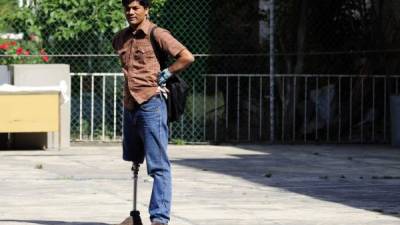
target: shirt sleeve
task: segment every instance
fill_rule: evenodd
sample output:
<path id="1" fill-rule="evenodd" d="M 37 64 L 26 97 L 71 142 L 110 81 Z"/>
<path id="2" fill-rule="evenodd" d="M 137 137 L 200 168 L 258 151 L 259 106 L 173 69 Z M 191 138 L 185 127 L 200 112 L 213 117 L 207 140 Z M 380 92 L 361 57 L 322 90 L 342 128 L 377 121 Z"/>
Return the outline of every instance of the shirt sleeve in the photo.
<path id="1" fill-rule="evenodd" d="M 117 47 L 118 33 L 113 37 L 112 42 L 112 46 L 115 52 L 117 51 Z"/>
<path id="2" fill-rule="evenodd" d="M 121 36 L 124 34 L 125 30 L 126 29 L 122 30 L 116 33 L 113 38 L 112 41 L 112 46 L 115 52 L 117 53 L 118 49 L 119 50 L 121 43 Z"/>
<path id="3" fill-rule="evenodd" d="M 154 30 L 154 35 L 155 39 L 158 43 L 161 49 L 168 53 L 170 55 L 174 57 L 176 57 L 179 53 L 185 49 L 186 49 L 186 47 L 173 37 L 169 31 L 162 28 L 161 28 Z"/>

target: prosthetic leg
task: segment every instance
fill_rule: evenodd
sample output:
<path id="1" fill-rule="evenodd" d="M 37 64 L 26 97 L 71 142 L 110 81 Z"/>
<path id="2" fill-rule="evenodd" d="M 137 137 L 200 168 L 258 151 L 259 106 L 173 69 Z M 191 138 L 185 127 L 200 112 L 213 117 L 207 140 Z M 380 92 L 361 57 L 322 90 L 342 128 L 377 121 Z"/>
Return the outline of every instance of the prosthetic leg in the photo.
<path id="1" fill-rule="evenodd" d="M 137 209 L 137 183 L 139 168 L 140 167 L 139 163 L 133 163 L 131 168 L 133 175 L 133 209 L 130 213 L 130 216 L 127 218 L 121 223 L 118 225 L 143 225 L 140 215 L 140 213 Z"/>
<path id="2" fill-rule="evenodd" d="M 137 163 L 133 163 L 132 167 L 133 177 L 133 209 L 130 213 L 131 218 L 132 216 L 133 225 L 142 225 L 142 222 L 140 217 L 140 213 L 137 209 L 137 182 L 139 169 L 140 165 Z"/>

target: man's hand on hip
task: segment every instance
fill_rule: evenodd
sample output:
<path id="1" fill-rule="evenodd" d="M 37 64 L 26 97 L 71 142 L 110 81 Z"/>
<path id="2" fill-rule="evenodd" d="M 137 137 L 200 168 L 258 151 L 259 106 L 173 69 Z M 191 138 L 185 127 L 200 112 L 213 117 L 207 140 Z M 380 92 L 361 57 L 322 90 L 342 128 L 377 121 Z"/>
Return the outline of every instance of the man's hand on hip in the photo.
<path id="1" fill-rule="evenodd" d="M 166 83 L 168 78 L 169 78 L 173 75 L 172 74 L 168 69 L 167 67 L 165 70 L 164 68 L 164 70 L 160 72 L 158 82 L 159 86 L 165 86 Z"/>

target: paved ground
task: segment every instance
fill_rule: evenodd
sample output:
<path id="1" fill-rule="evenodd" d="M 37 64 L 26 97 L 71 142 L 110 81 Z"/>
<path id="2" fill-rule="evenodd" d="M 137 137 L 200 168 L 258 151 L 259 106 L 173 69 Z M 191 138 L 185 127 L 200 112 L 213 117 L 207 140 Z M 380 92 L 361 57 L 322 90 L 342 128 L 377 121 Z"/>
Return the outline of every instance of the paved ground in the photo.
<path id="1" fill-rule="evenodd" d="M 267 146 L 243 145 L 241 146 L 170 146 L 171 159 L 173 163 L 174 190 L 173 211 L 171 225 L 247 225 L 252 224 L 275 225 L 400 225 L 400 150 L 384 146 Z M 0 151 L 0 225 L 28 224 L 51 225 L 105 225 L 118 223 L 125 219 L 131 208 L 131 184 L 130 164 L 120 160 L 120 146 L 101 145 L 103 146 L 77 146 L 65 151 Z M 142 166 L 139 183 L 139 207 L 145 224 L 149 225 L 147 211 L 151 180 L 146 175 L 145 166 Z"/>

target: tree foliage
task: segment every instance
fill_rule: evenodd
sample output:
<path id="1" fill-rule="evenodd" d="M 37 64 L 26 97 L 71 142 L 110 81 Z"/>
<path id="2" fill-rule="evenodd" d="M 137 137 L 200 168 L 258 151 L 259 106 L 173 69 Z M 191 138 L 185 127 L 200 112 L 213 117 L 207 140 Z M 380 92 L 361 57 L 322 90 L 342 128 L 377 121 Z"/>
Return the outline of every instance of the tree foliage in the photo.
<path id="1" fill-rule="evenodd" d="M 4 0 L 0 0 L 0 32 L 7 32 L 10 28 L 7 23 L 6 24 L 5 18 L 13 12 L 14 12 L 17 7 L 17 1 Z"/>
<path id="2" fill-rule="evenodd" d="M 21 8 L 14 13 L 9 15 L 5 20 L 13 27 L 14 31 L 24 33 L 26 37 L 30 34 L 35 34 L 45 41 L 44 42 L 53 46 L 60 42 L 76 41 L 81 42 L 85 40 L 89 43 L 94 43 L 103 42 L 110 39 L 114 33 L 126 26 L 126 24 L 120 0 L 42 0 L 35 6 Z M 158 13 L 159 9 L 164 4 L 165 0 L 156 0 L 153 4 L 152 13 Z M 96 52 L 102 52 L 105 46 L 97 45 L 100 48 Z M 107 53 L 110 51 L 109 47 L 105 47 Z M 92 50 L 95 48 L 94 45 L 90 45 Z M 82 43 L 79 45 L 83 46 L 86 44 Z"/>

